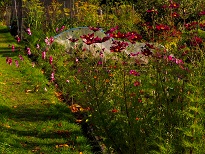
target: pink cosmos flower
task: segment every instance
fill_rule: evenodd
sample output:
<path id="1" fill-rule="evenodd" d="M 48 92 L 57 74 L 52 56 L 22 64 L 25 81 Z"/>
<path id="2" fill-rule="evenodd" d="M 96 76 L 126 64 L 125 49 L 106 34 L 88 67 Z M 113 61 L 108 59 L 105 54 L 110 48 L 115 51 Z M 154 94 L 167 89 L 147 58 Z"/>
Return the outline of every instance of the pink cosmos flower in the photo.
<path id="1" fill-rule="evenodd" d="M 129 56 L 132 57 L 139 56 L 137 55 L 141 54 L 141 52 L 137 52 L 135 53 L 131 52 Z"/>
<path id="2" fill-rule="evenodd" d="M 46 52 L 44 50 L 42 53 L 42 59 L 45 59 L 46 57 Z"/>
<path id="3" fill-rule="evenodd" d="M 170 29 L 169 26 L 161 24 L 157 25 L 156 26 L 156 30 L 161 31 L 169 30 Z"/>
<path id="4" fill-rule="evenodd" d="M 119 41 L 113 41 L 113 43 L 111 44 L 113 44 L 110 48 L 110 52 L 120 52 L 126 48 L 129 44 L 127 42 L 121 41 L 123 42 Z"/>
<path id="5" fill-rule="evenodd" d="M 38 44 L 36 44 L 36 48 L 39 49 L 40 49 L 40 45 Z"/>
<path id="6" fill-rule="evenodd" d="M 205 11 L 202 11 L 198 14 L 201 16 L 205 15 Z"/>
<path id="7" fill-rule="evenodd" d="M 26 50 L 28 55 L 31 55 L 31 51 L 30 48 L 27 47 Z"/>
<path id="8" fill-rule="evenodd" d="M 169 4 L 169 8 L 174 9 L 179 8 L 179 4 L 175 2 L 171 1 L 170 6 Z"/>
<path id="9" fill-rule="evenodd" d="M 21 56 L 23 55 L 19 55 L 19 59 L 22 61 L 25 59 Z"/>
<path id="10" fill-rule="evenodd" d="M 49 58 L 49 62 L 52 66 L 53 59 L 51 55 Z"/>
<path id="11" fill-rule="evenodd" d="M 50 43 L 51 45 L 54 41 L 54 38 L 52 37 L 50 37 Z"/>
<path id="12" fill-rule="evenodd" d="M 30 28 L 27 28 L 26 31 L 28 35 L 32 35 Z"/>
<path id="13" fill-rule="evenodd" d="M 108 35 L 112 33 L 118 29 L 119 29 L 117 25 L 116 27 L 114 27 L 104 33 L 107 34 L 108 34 Z"/>
<path id="14" fill-rule="evenodd" d="M 6 59 L 6 63 L 10 65 L 12 64 L 12 58 L 8 57 Z"/>
<path id="15" fill-rule="evenodd" d="M 18 43 L 21 41 L 20 37 L 18 36 L 17 35 L 16 39 Z"/>
<path id="16" fill-rule="evenodd" d="M 134 71 L 136 70 L 131 70 L 130 69 L 129 74 L 136 76 L 140 76 L 139 72 Z"/>
<path id="17" fill-rule="evenodd" d="M 15 63 L 16 67 L 19 67 L 19 63 L 18 60 L 15 60 Z"/>
<path id="18" fill-rule="evenodd" d="M 154 13 L 158 14 L 158 11 L 155 9 L 149 9 L 148 8 L 147 13 Z"/>
<path id="19" fill-rule="evenodd" d="M 175 12 L 173 12 L 172 15 L 172 17 L 179 17 L 179 14 Z"/>
<path id="20" fill-rule="evenodd" d="M 60 29 L 60 31 L 63 31 L 65 28 L 65 26 L 62 26 Z"/>
<path id="21" fill-rule="evenodd" d="M 89 26 L 88 28 L 93 31 L 95 32 L 100 30 L 100 28 L 98 27 L 93 27 Z"/>
<path id="22" fill-rule="evenodd" d="M 90 34 L 79 36 L 84 40 L 82 41 L 88 45 L 92 45 L 91 44 L 95 43 L 94 40 L 94 33 Z"/>
<path id="23" fill-rule="evenodd" d="M 48 37 L 46 37 L 44 41 L 45 41 L 46 45 L 50 46 L 50 42 Z"/>
<path id="24" fill-rule="evenodd" d="M 55 73 L 53 71 L 51 74 L 51 81 L 52 83 L 55 79 Z"/>
<path id="25" fill-rule="evenodd" d="M 74 43 L 78 41 L 80 39 L 71 38 L 67 39 Z"/>
<path id="26" fill-rule="evenodd" d="M 199 37 L 196 36 L 192 38 L 191 45 L 195 46 L 199 45 L 204 41 Z"/>
<path id="27" fill-rule="evenodd" d="M 12 47 L 11 46 L 13 53 L 15 50 L 15 46 L 13 44 Z"/>
<path id="28" fill-rule="evenodd" d="M 100 59 L 97 64 L 100 65 L 102 65 L 102 61 Z"/>
<path id="29" fill-rule="evenodd" d="M 140 82 L 139 81 L 135 81 L 134 83 L 134 87 L 135 85 L 136 87 L 140 85 Z"/>

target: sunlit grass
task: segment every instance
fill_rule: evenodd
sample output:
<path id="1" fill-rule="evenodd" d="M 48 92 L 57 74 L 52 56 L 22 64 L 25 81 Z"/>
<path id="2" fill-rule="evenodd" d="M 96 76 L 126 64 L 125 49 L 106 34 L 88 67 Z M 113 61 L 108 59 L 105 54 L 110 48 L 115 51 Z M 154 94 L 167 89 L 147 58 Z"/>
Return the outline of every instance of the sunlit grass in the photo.
<path id="1" fill-rule="evenodd" d="M 18 57 L 21 52 L 17 50 L 13 52 L 11 50 L 8 46 L 11 44 L 17 46 L 15 39 L 11 37 L 6 27 L 0 26 L 1 35 L 0 36 L 0 67 L 1 65 L 0 74 L 0 126 L 0 153 L 12 154 L 45 153 L 75 153 L 77 154 L 81 152 L 86 153 L 90 153 L 90 147 L 86 139 L 82 134 L 81 127 L 76 124 L 71 112 L 67 105 L 59 101 L 55 96 L 55 88 L 50 84 L 46 78 L 38 68 L 32 66 L 31 62 L 25 56 L 23 61 L 21 62 Z M 14 61 L 11 66 L 6 63 L 6 56 L 12 57 L 12 59 L 18 59 L 20 67 L 16 67 Z"/>

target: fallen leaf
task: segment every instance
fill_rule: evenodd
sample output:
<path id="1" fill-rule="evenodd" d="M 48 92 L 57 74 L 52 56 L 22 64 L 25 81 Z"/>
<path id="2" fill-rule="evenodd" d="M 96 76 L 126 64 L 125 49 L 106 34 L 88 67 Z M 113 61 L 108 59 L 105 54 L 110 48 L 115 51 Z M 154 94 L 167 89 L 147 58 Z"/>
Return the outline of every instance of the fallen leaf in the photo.
<path id="1" fill-rule="evenodd" d="M 36 148 L 31 151 L 33 152 L 38 152 L 40 149 L 40 147 L 34 147 Z"/>
<path id="2" fill-rule="evenodd" d="M 5 123 L 4 127 L 8 128 L 12 127 L 10 126 L 6 124 Z"/>
<path id="3" fill-rule="evenodd" d="M 62 127 L 62 123 L 58 123 L 58 127 Z"/>
<path id="4" fill-rule="evenodd" d="M 7 83 L 1 82 L 0 83 L 1 84 L 5 85 Z"/>
<path id="5" fill-rule="evenodd" d="M 70 106 L 71 111 L 73 112 L 77 112 L 81 109 L 79 108 L 83 108 L 81 106 L 77 104 L 74 104 Z"/>
<path id="6" fill-rule="evenodd" d="M 26 89 L 25 92 L 27 93 L 32 92 L 32 90 Z"/>
<path id="7" fill-rule="evenodd" d="M 67 144 L 62 144 L 54 146 L 57 148 L 64 147 L 69 147 L 69 145 Z"/>
<path id="8" fill-rule="evenodd" d="M 76 120 L 77 123 L 81 123 L 83 121 L 79 119 Z"/>

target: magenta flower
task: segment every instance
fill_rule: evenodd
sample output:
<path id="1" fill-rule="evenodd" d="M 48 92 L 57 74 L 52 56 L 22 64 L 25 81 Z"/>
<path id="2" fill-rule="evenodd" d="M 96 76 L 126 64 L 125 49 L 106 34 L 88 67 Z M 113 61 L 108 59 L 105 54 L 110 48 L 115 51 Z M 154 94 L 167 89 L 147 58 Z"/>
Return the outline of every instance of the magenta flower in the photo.
<path id="1" fill-rule="evenodd" d="M 135 87 L 140 86 L 140 82 L 139 81 L 135 81 L 134 84 L 134 86 L 137 86 Z"/>
<path id="2" fill-rule="evenodd" d="M 100 65 L 102 65 L 102 61 L 100 59 L 97 64 Z"/>
<path id="3" fill-rule="evenodd" d="M 164 5 L 161 6 L 162 9 L 166 9 L 168 7 L 166 4 Z"/>
<path id="4" fill-rule="evenodd" d="M 28 55 L 31 55 L 31 51 L 30 48 L 27 47 L 26 50 Z"/>
<path id="5" fill-rule="evenodd" d="M 18 43 L 21 41 L 20 37 L 18 36 L 17 35 L 16 39 Z"/>
<path id="6" fill-rule="evenodd" d="M 114 27 L 104 33 L 107 34 L 109 34 L 107 35 L 111 34 L 118 29 L 119 29 L 117 25 L 116 27 Z"/>
<path id="7" fill-rule="evenodd" d="M 140 76 L 139 72 L 134 71 L 136 70 L 131 70 L 130 69 L 129 74 L 136 76 Z"/>
<path id="8" fill-rule="evenodd" d="M 142 38 L 143 37 L 139 34 L 135 32 L 128 32 L 126 35 L 127 39 L 133 44 L 137 41 L 141 40 Z"/>
<path id="9" fill-rule="evenodd" d="M 53 59 L 51 55 L 49 58 L 49 62 L 52 66 Z"/>
<path id="10" fill-rule="evenodd" d="M 187 30 L 189 30 L 196 29 L 198 25 L 198 22 L 192 21 L 194 22 L 188 23 L 187 23 L 184 25 Z"/>
<path id="11" fill-rule="evenodd" d="M 25 59 L 21 56 L 23 55 L 19 55 L 19 59 L 22 61 Z"/>
<path id="12" fill-rule="evenodd" d="M 26 31 L 28 35 L 32 35 L 30 28 L 27 28 Z"/>
<path id="13" fill-rule="evenodd" d="M 104 53 L 105 48 L 103 48 L 102 51 L 101 50 L 99 54 L 102 59 L 104 55 L 103 51 Z"/>
<path id="14" fill-rule="evenodd" d="M 170 15 L 173 17 L 179 17 L 179 14 L 175 12 L 174 12 Z"/>
<path id="15" fill-rule="evenodd" d="M 168 59 L 169 61 L 173 61 L 174 57 L 170 55 L 169 54 Z"/>
<path id="16" fill-rule="evenodd" d="M 175 2 L 172 1 L 169 6 L 169 8 L 174 9 L 179 8 L 179 4 Z"/>
<path id="17" fill-rule="evenodd" d="M 90 45 L 94 43 L 94 33 L 90 34 L 81 36 L 80 37 L 84 40 L 82 41 L 88 45 Z"/>
<path id="18" fill-rule="evenodd" d="M 12 47 L 11 46 L 13 53 L 15 50 L 15 46 L 13 44 Z"/>
<path id="19" fill-rule="evenodd" d="M 48 38 L 47 36 L 44 41 L 45 41 L 46 45 L 49 46 L 54 42 L 54 38 L 52 37 Z"/>
<path id="20" fill-rule="evenodd" d="M 45 59 L 46 57 L 46 52 L 44 50 L 42 53 L 42 59 Z"/>
<path id="21" fill-rule="evenodd" d="M 178 65 L 184 64 L 183 60 L 175 58 L 174 56 L 170 55 L 167 57 L 164 58 L 167 59 L 169 61 L 174 63 Z"/>
<path id="22" fill-rule="evenodd" d="M 109 36 L 115 38 L 122 38 L 120 39 L 126 38 L 126 34 L 124 33 L 118 32 L 116 33 L 110 33 Z"/>
<path id="23" fill-rule="evenodd" d="M 128 43 L 123 41 L 122 42 L 120 41 L 113 41 L 113 43 L 111 44 L 113 44 L 110 48 L 110 52 L 120 52 L 125 49 L 128 45 Z"/>
<path id="24" fill-rule="evenodd" d="M 36 48 L 39 49 L 40 49 L 40 45 L 38 44 L 36 44 Z"/>
<path id="25" fill-rule="evenodd" d="M 59 30 L 58 26 L 56 29 L 56 32 L 60 31 Z"/>
<path id="26" fill-rule="evenodd" d="M 130 57 L 134 57 L 139 55 L 140 53 L 141 55 L 141 52 L 137 52 L 135 53 L 131 52 L 129 55 Z"/>
<path id="27" fill-rule="evenodd" d="M 45 41 L 46 45 L 50 46 L 50 41 L 48 37 L 46 37 L 44 41 Z"/>
<path id="28" fill-rule="evenodd" d="M 102 38 L 102 42 L 105 42 L 111 38 L 108 36 L 106 36 Z"/>
<path id="29" fill-rule="evenodd" d="M 8 57 L 6 59 L 6 63 L 10 65 L 12 64 L 12 58 Z"/>
<path id="30" fill-rule="evenodd" d="M 95 32 L 100 30 L 100 28 L 98 27 L 93 27 L 89 26 L 88 28 L 93 31 Z"/>
<path id="31" fill-rule="evenodd" d="M 205 29 L 205 23 L 200 23 L 200 27 L 201 29 Z"/>
<path id="32" fill-rule="evenodd" d="M 50 37 L 50 43 L 51 45 L 54 41 L 54 38 L 52 37 Z"/>
<path id="33" fill-rule="evenodd" d="M 60 31 L 63 31 L 65 28 L 65 26 L 62 26 L 60 29 Z"/>
<path id="34" fill-rule="evenodd" d="M 145 12 L 150 13 L 156 13 L 157 15 L 158 11 L 155 9 L 149 9 Z"/>
<path id="35" fill-rule="evenodd" d="M 51 74 L 51 81 L 52 83 L 55 79 L 55 73 L 53 71 Z"/>
<path id="36" fill-rule="evenodd" d="M 202 11 L 198 14 L 201 16 L 205 15 L 205 11 Z"/>
<path id="37" fill-rule="evenodd" d="M 196 46 L 202 44 L 203 40 L 199 37 L 196 36 L 192 38 L 191 45 Z"/>
<path id="38" fill-rule="evenodd" d="M 149 56 L 153 54 L 151 50 L 148 48 L 143 49 L 141 50 L 141 54 L 146 55 L 144 56 Z"/>
<path id="39" fill-rule="evenodd" d="M 15 63 L 16 67 L 19 67 L 19 63 L 18 60 L 15 60 Z"/>
<path id="40" fill-rule="evenodd" d="M 156 26 L 156 30 L 161 31 L 165 31 L 170 29 L 169 26 L 161 24 L 157 25 Z"/>
<path id="41" fill-rule="evenodd" d="M 174 62 L 179 65 L 182 64 L 184 64 L 183 60 L 179 59 L 175 59 L 175 61 Z"/>
<path id="42" fill-rule="evenodd" d="M 80 39 L 70 38 L 69 39 L 70 41 L 74 43 L 78 41 Z"/>

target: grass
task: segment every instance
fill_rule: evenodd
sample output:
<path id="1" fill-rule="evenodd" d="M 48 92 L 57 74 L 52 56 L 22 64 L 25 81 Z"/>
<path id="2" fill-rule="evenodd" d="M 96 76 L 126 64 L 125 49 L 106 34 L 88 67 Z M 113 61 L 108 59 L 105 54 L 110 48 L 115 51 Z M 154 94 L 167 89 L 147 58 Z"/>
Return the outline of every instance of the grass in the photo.
<path id="1" fill-rule="evenodd" d="M 11 36 L 6 27 L 0 24 L 0 67 L 1 65 L 0 74 L 0 146 L 0 153 L 11 154 L 15 154 L 42 153 L 46 154 L 57 153 L 74 153 L 78 154 L 82 152 L 84 154 L 91 153 L 91 148 L 88 143 L 86 138 L 82 134 L 81 127 L 75 123 L 75 119 L 67 105 L 60 101 L 58 99 L 55 95 L 55 88 L 49 82 L 38 68 L 32 67 L 32 63 L 24 56 L 24 61 L 20 61 L 18 56 L 23 51 L 18 51 L 17 45 L 15 39 Z M 6 64 L 6 57 L 11 57 L 13 60 L 13 65 Z M 16 50 L 12 53 L 10 45 L 16 45 Z M 14 60 L 19 60 L 20 67 L 16 67 Z"/>

